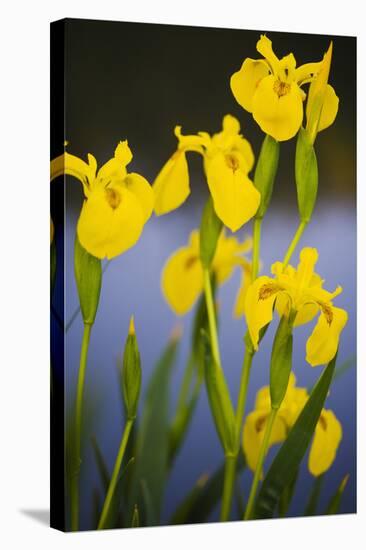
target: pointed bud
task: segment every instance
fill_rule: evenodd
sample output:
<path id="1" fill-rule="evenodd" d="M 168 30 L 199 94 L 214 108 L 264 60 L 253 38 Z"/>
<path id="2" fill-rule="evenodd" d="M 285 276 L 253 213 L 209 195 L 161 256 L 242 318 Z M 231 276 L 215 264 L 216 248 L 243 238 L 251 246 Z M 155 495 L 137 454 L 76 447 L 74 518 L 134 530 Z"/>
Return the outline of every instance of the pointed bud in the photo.
<path id="1" fill-rule="evenodd" d="M 134 320 L 132 315 L 130 322 L 129 331 L 127 338 L 124 351 L 122 373 L 122 383 L 125 406 L 128 419 L 133 419 L 136 417 L 141 385 L 141 363 L 137 340 L 135 332 Z"/>
<path id="2" fill-rule="evenodd" d="M 295 164 L 295 178 L 297 190 L 298 208 L 301 221 L 307 223 L 310 221 L 316 203 L 318 186 L 318 170 L 317 159 L 313 145 L 311 142 L 307 131 L 301 128 L 298 134 L 296 149 Z"/>
<path id="3" fill-rule="evenodd" d="M 94 322 L 98 306 L 102 281 L 102 272 L 101 261 L 90 254 L 82 247 L 76 234 L 74 253 L 74 264 L 75 276 L 78 292 L 81 311 L 84 323 L 92 325 Z"/>
<path id="4" fill-rule="evenodd" d="M 267 134 L 263 141 L 255 172 L 254 180 L 254 184 L 261 196 L 260 204 L 257 212 L 254 218 L 262 219 L 264 216 L 270 203 L 272 195 L 274 180 L 276 176 L 278 167 L 280 147 L 279 142 Z"/>

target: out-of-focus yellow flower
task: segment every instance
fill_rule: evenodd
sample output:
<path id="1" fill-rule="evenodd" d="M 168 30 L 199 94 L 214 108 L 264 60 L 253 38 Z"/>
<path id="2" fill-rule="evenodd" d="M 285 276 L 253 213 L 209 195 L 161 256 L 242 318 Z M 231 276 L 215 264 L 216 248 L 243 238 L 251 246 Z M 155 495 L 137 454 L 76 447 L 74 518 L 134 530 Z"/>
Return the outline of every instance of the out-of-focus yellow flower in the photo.
<path id="1" fill-rule="evenodd" d="M 306 359 L 312 366 L 328 363 L 334 356 L 337 350 L 340 335 L 348 319 L 347 311 L 333 306 L 332 300 L 343 291 L 340 286 L 332 293 L 323 289 L 323 281 L 318 274 L 313 271 L 318 258 L 318 251 L 314 248 L 304 248 L 300 254 L 300 261 L 297 269 L 289 265 L 284 270 L 282 262 L 277 262 L 272 265 L 273 278 L 262 276 L 256 279 L 248 289 L 245 302 L 245 311 L 248 328 L 254 348 L 258 349 L 259 331 L 272 320 L 274 303 L 279 315 L 289 315 L 291 310 L 297 311 L 294 326 L 309 322 L 320 312 L 317 324 L 307 342 L 306 349 L 307 354 Z"/>
<path id="2" fill-rule="evenodd" d="M 85 198 L 77 227 L 77 231 L 80 243 L 88 252 L 98 258 L 102 259 L 106 257 L 110 259 L 122 253 L 134 245 L 138 240 L 145 224 L 151 215 L 153 207 L 154 198 L 152 189 L 147 180 L 137 173 L 127 173 L 126 166 L 132 161 L 132 154 L 126 140 L 118 144 L 113 158 L 108 161 L 97 171 L 97 161 L 93 155 L 88 154 L 88 163 L 77 157 L 66 152 L 60 156 L 51 161 L 51 180 L 62 174 L 66 174 L 76 177 L 82 184 Z"/>
<path id="3" fill-rule="evenodd" d="M 306 83 L 315 83 L 310 87 L 307 111 L 307 117 L 312 107 L 315 89 L 324 85 L 326 89 L 326 93 L 322 95 L 322 101 L 320 107 L 322 113 L 318 131 L 327 127 L 334 121 L 338 108 L 338 99 L 332 87 L 327 84 L 332 51 L 332 44 L 321 62 L 305 64 L 297 68 L 294 55 L 290 53 L 280 60 L 272 50 L 272 43 L 266 36 L 262 35 L 256 46 L 258 52 L 262 55 L 264 59 L 245 59 L 240 70 L 232 75 L 230 82 L 232 92 L 236 100 L 244 109 L 253 114 L 253 117 L 263 131 L 279 141 L 285 141 L 296 135 L 303 121 L 303 105 L 306 95 L 302 88 Z M 321 80 L 316 84 L 317 76 L 322 73 Z"/>
<path id="4" fill-rule="evenodd" d="M 153 185 L 155 196 L 155 214 L 160 215 L 165 214 L 179 207 L 187 198 L 190 193 L 189 176 L 186 153 L 192 151 L 199 153 L 203 156 L 205 173 L 213 201 L 216 214 L 227 227 L 234 232 L 255 215 L 260 202 L 260 194 L 253 184 L 248 175 L 254 164 L 254 156 L 250 143 L 240 135 L 240 125 L 236 118 L 230 115 L 226 115 L 223 120 L 223 127 L 222 131 L 212 136 L 205 132 L 200 132 L 196 135 L 182 135 L 180 126 L 175 127 L 175 134 L 178 139 L 178 146 L 177 150 L 162 168 Z"/>
<path id="5" fill-rule="evenodd" d="M 316 427 L 314 436 L 309 455 L 308 468 L 312 475 L 319 476 L 330 468 L 335 459 L 336 453 L 342 437 L 342 426 L 332 411 L 323 409 Z M 247 417 L 244 425 L 243 436 L 243 448 L 248 465 L 252 471 L 255 471 L 266 426 L 271 410 L 270 390 L 268 386 L 260 389 L 256 397 L 255 408 Z M 288 388 L 284 399 L 279 409 L 274 423 L 270 441 L 270 446 L 284 441 L 306 403 L 309 396 L 305 388 L 296 387 L 296 378 L 291 372 Z"/>
<path id="6" fill-rule="evenodd" d="M 200 260 L 199 231 L 195 230 L 190 234 L 188 245 L 177 250 L 168 259 L 163 269 L 161 282 L 163 295 L 174 312 L 178 315 L 184 315 L 191 309 L 203 290 L 204 286 L 202 265 Z M 248 274 L 247 278 L 248 284 L 250 280 L 251 264 L 243 255 L 251 249 L 253 241 L 249 238 L 240 243 L 235 237 L 228 237 L 223 230 L 218 240 L 216 251 L 211 267 L 216 279 L 217 284 L 221 285 L 230 278 L 236 266 L 242 267 L 243 272 Z M 246 290 L 241 286 L 235 309 L 237 309 L 239 301 L 242 301 Z"/>

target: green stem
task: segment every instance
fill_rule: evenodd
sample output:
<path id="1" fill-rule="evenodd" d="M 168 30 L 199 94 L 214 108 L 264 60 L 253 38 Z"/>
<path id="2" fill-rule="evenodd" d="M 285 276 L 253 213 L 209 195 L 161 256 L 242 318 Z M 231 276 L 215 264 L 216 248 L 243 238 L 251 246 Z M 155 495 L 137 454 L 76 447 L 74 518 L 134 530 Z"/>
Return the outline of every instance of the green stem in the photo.
<path id="1" fill-rule="evenodd" d="M 117 484 L 122 462 L 129 438 L 133 424 L 134 419 L 128 419 L 125 426 L 120 445 L 114 467 L 112 475 L 106 496 L 97 529 L 103 529 L 107 520 L 111 504 Z"/>
<path id="2" fill-rule="evenodd" d="M 204 275 L 204 288 L 206 304 L 208 314 L 209 326 L 210 337 L 212 352 L 215 363 L 221 368 L 221 359 L 219 347 L 217 328 L 216 320 L 216 316 L 211 283 L 209 270 L 206 268 L 203 269 Z"/>
<path id="3" fill-rule="evenodd" d="M 220 516 L 220 521 L 228 521 L 230 518 L 231 505 L 232 501 L 236 470 L 237 459 L 237 455 L 227 455 L 225 458 L 225 464 L 224 483 L 222 501 L 221 511 Z"/>
<path id="4" fill-rule="evenodd" d="M 77 387 L 75 426 L 75 459 L 76 469 L 72 476 L 71 485 L 71 531 L 78 531 L 79 521 L 79 483 L 81 459 L 81 436 L 82 414 L 83 396 L 89 344 L 92 325 L 90 324 L 84 324 L 84 329 L 81 349 Z"/>
<path id="5" fill-rule="evenodd" d="M 252 282 L 257 278 L 259 270 L 260 252 L 261 227 L 262 222 L 262 218 L 257 218 L 254 220 L 253 233 L 253 244 L 252 267 Z"/>
<path id="6" fill-rule="evenodd" d="M 261 477 L 263 466 L 264 461 L 266 456 L 274 422 L 277 414 L 278 409 L 272 409 L 266 425 L 266 429 L 264 435 L 253 480 L 248 501 L 244 517 L 244 520 L 248 520 L 252 517 L 254 505 L 258 484 Z"/>
<path id="7" fill-rule="evenodd" d="M 285 255 L 283 262 L 283 269 L 285 269 L 289 263 L 292 256 L 299 242 L 306 227 L 308 222 L 302 221 L 301 221 L 291 242 Z"/>

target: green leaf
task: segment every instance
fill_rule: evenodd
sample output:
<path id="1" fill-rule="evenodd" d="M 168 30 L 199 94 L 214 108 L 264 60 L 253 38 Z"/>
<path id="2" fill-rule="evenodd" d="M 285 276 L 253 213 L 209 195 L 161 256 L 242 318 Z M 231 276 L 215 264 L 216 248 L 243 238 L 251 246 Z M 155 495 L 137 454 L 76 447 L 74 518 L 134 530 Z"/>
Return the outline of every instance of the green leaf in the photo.
<path id="1" fill-rule="evenodd" d="M 213 359 L 209 339 L 206 332 L 202 331 L 202 337 L 205 344 L 205 379 L 207 392 L 211 410 L 214 421 L 219 438 L 225 453 L 236 453 L 236 435 L 235 416 L 229 391 L 223 371 L 216 363 Z"/>
<path id="2" fill-rule="evenodd" d="M 79 297 L 80 306 L 84 323 L 93 325 L 98 308 L 102 279 L 102 272 L 101 261 L 87 252 L 80 243 L 76 234 L 74 250 L 74 266 L 76 283 Z"/>
<path id="3" fill-rule="evenodd" d="M 283 315 L 277 329 L 274 340 L 272 350 L 270 368 L 270 385 L 271 405 L 273 409 L 278 409 L 280 406 L 285 396 L 287 390 L 292 364 L 292 349 L 293 345 L 292 326 L 292 321 Z"/>
<path id="4" fill-rule="evenodd" d="M 105 492 L 108 490 L 110 480 L 110 476 L 104 458 L 97 441 L 95 437 L 96 436 L 92 436 L 91 441 L 96 463 L 98 470 Z"/>
<path id="5" fill-rule="evenodd" d="M 172 370 L 176 357 L 178 342 L 177 337 L 170 340 L 161 358 L 158 362 L 150 379 L 146 392 L 136 443 L 136 461 L 133 475 L 131 481 L 129 496 L 129 517 L 132 517 L 134 506 L 138 506 L 141 525 L 158 525 L 160 520 L 160 514 L 165 486 L 169 451 L 168 438 L 169 388 Z M 151 501 L 151 506 L 154 511 L 155 516 L 152 520 L 147 516 L 143 493 L 141 487 L 141 483 L 145 484 Z"/>
<path id="6" fill-rule="evenodd" d="M 329 515 L 337 514 L 339 511 L 340 506 L 342 497 L 343 494 L 349 478 L 349 474 L 347 474 L 343 479 L 340 484 L 337 490 L 330 500 L 326 510 L 326 514 Z"/>
<path id="7" fill-rule="evenodd" d="M 292 481 L 309 445 L 327 396 L 334 371 L 336 362 L 336 355 L 325 369 L 320 377 L 303 409 L 285 441 L 276 456 L 264 480 L 257 498 L 254 517 L 258 518 L 268 518 L 272 517 L 281 495 L 286 486 Z"/>
<path id="8" fill-rule="evenodd" d="M 178 506 L 170 520 L 170 524 L 184 524 L 203 523 L 208 520 L 213 511 L 221 499 L 224 481 L 225 467 L 223 464 L 212 476 L 202 475 L 194 486 Z M 237 462 L 237 471 L 239 472 L 245 468 L 245 461 L 241 452 Z"/>
<path id="9" fill-rule="evenodd" d="M 312 516 L 316 515 L 317 511 L 318 503 L 320 495 L 324 477 L 324 475 L 320 475 L 314 479 L 313 486 L 309 498 L 307 505 L 304 512 L 304 516 Z"/>
<path id="10" fill-rule="evenodd" d="M 278 509 L 279 509 L 279 517 L 286 517 L 293 497 L 297 482 L 299 471 L 298 469 L 295 476 L 291 482 L 286 486 L 280 497 Z"/>
<path id="11" fill-rule="evenodd" d="M 307 131 L 301 128 L 298 134 L 295 159 L 295 178 L 297 190 L 297 194 L 299 213 L 301 221 L 307 223 L 310 221 L 316 202 L 318 186 L 318 169 L 317 160 L 314 148 Z"/>
<path id="12" fill-rule="evenodd" d="M 266 135 L 263 141 L 256 167 L 254 179 L 254 184 L 260 193 L 261 197 L 260 205 L 255 217 L 259 219 L 263 218 L 270 203 L 272 195 L 274 180 L 276 176 L 278 167 L 280 148 L 280 143 L 270 136 Z"/>
<path id="13" fill-rule="evenodd" d="M 223 226 L 222 222 L 218 217 L 215 211 L 211 194 L 203 210 L 200 229 L 200 258 L 204 267 L 209 268 L 214 257 L 218 240 Z"/>

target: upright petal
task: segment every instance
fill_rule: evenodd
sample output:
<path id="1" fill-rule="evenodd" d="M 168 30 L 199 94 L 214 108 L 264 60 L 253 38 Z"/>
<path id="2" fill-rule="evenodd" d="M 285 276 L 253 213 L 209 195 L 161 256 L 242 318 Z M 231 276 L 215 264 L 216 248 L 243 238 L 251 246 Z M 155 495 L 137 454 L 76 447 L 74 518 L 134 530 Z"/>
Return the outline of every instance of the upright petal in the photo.
<path id="1" fill-rule="evenodd" d="M 330 468 L 335 459 L 337 450 L 342 438 L 342 426 L 332 411 L 323 409 L 320 418 L 316 427 L 314 437 L 310 451 L 308 465 L 311 474 L 315 476 L 319 476 Z"/>
<path id="2" fill-rule="evenodd" d="M 258 208 L 260 201 L 260 194 L 246 174 L 238 167 L 236 158 L 232 155 L 225 155 L 222 153 L 218 153 L 211 158 L 206 160 L 205 165 L 208 185 L 214 202 L 214 207 L 217 215 L 228 228 L 235 232 L 254 216 Z"/>
<path id="3" fill-rule="evenodd" d="M 300 128 L 303 118 L 302 92 L 295 82 L 288 84 L 279 81 L 274 76 L 270 75 L 260 81 L 253 98 L 253 116 L 263 131 L 279 141 L 285 141 L 295 136 Z"/>
<path id="4" fill-rule="evenodd" d="M 163 269 L 161 285 L 164 297 L 170 306 L 177 315 L 184 315 L 190 310 L 201 293 L 203 289 L 203 272 L 200 260 L 198 254 L 190 247 L 184 247 L 177 250 L 167 261 Z"/>
<path id="5" fill-rule="evenodd" d="M 91 184 L 93 183 L 96 173 L 96 160 L 92 155 L 88 155 L 89 164 L 77 157 L 66 152 L 65 153 L 56 158 L 51 161 L 51 181 L 57 177 L 64 174 L 70 175 L 76 178 L 82 183 L 85 196 L 88 196 Z"/>
<path id="6" fill-rule="evenodd" d="M 127 141 L 127 140 L 119 142 L 115 150 L 114 157 L 106 162 L 100 169 L 98 172 L 98 177 L 100 180 L 119 179 L 124 179 L 127 173 L 126 171 L 126 167 L 131 161 L 133 157 Z"/>
<path id="7" fill-rule="evenodd" d="M 159 216 L 176 209 L 184 203 L 190 193 L 189 176 L 188 167 L 184 151 L 177 150 L 163 167 L 153 183 L 153 189 L 155 197 L 155 203 L 154 210 L 156 215 Z"/>
<path id="8" fill-rule="evenodd" d="M 143 211 L 144 215 L 144 224 L 150 217 L 153 209 L 154 201 L 154 194 L 152 188 L 146 179 L 140 175 L 136 173 L 132 173 L 127 175 L 126 180 L 125 178 L 124 183 L 128 190 L 134 194 L 139 201 Z"/>
<path id="9" fill-rule="evenodd" d="M 277 75 L 279 68 L 279 61 L 278 57 L 274 53 L 272 47 L 272 43 L 270 39 L 265 35 L 261 35 L 261 36 L 256 45 L 257 51 L 266 59 L 270 66 L 273 74 Z"/>
<path id="10" fill-rule="evenodd" d="M 244 61 L 239 71 L 235 72 L 231 77 L 230 81 L 230 85 L 233 95 L 240 106 L 250 113 L 253 111 L 253 97 L 259 83 L 262 79 L 270 74 L 270 71 L 268 66 L 264 60 L 255 60 L 248 58 L 244 60 Z"/>
<path id="11" fill-rule="evenodd" d="M 329 311 L 327 316 L 323 311 L 320 315 L 317 323 L 311 335 L 307 341 L 306 348 L 306 361 L 312 366 L 323 365 L 332 360 L 336 353 L 338 347 L 340 335 L 348 320 L 348 315 L 345 310 L 328 305 Z"/>
<path id="12" fill-rule="evenodd" d="M 106 188 L 100 185 L 91 192 L 88 199 L 84 202 L 77 226 L 78 237 L 83 247 L 91 254 L 100 259 L 106 258 L 110 259 L 124 252 L 133 246 L 138 240 L 144 227 L 144 213 L 139 200 L 123 185 L 114 184 Z"/>
<path id="13" fill-rule="evenodd" d="M 316 248 L 305 247 L 301 250 L 300 255 L 300 261 L 298 265 L 296 275 L 297 285 L 300 290 L 305 289 L 309 286 L 313 278 L 314 268 L 318 260 L 318 252 Z"/>
<path id="14" fill-rule="evenodd" d="M 248 328 L 254 348 L 258 349 L 259 334 L 260 330 L 272 320 L 273 316 L 273 305 L 277 295 L 280 290 L 276 285 L 276 282 L 272 279 L 266 276 L 261 276 L 254 281 L 248 288 L 245 303 L 245 312 Z M 269 289 L 265 294 L 263 289 Z"/>

